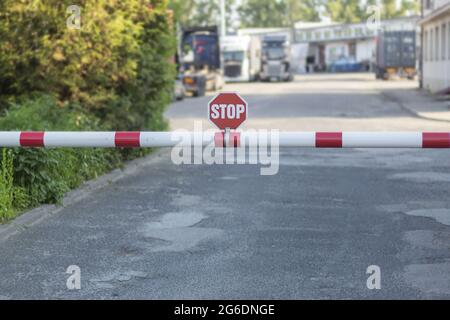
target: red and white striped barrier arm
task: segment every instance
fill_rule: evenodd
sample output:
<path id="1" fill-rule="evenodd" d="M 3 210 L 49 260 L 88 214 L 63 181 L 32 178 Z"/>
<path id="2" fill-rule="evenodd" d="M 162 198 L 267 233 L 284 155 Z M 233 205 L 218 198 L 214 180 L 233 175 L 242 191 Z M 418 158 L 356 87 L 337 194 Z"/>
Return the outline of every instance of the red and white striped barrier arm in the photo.
<path id="1" fill-rule="evenodd" d="M 0 132 L 0 147 L 122 147 L 126 148 L 147 147 L 172 147 L 178 145 L 209 145 L 214 142 L 216 147 L 258 146 L 258 139 L 259 133 L 255 131 L 250 132 L 236 131 L 229 134 L 229 141 L 225 141 L 223 132 L 83 132 Z M 280 147 L 340 148 L 450 148 L 450 132 L 311 132 L 279 132 L 277 141 L 269 137 L 267 141 L 269 146 L 277 142 Z"/>

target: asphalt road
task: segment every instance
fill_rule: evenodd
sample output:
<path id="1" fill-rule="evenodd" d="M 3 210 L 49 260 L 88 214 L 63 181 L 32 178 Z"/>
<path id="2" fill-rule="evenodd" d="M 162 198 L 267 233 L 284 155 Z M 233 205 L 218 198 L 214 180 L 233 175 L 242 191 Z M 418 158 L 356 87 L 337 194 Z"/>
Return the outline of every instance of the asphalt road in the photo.
<path id="1" fill-rule="evenodd" d="M 280 172 L 273 176 L 260 176 L 259 165 L 172 165 L 169 151 L 153 156 L 136 172 L 88 196 L 83 200 L 0 243 L 0 297 L 4 299 L 19 298 L 85 298 L 204 299 L 346 298 L 450 298 L 450 159 L 448 150 L 353 150 L 281 149 Z M 238 91 L 248 100 L 250 107 L 248 127 L 288 130 L 449 130 L 450 124 L 417 119 L 383 94 L 387 90 L 414 90 L 413 82 L 377 82 L 367 75 L 352 75 L 334 76 L 301 76 L 293 83 L 262 83 L 228 85 L 226 91 Z M 172 128 L 190 129 L 194 120 L 201 120 L 205 115 L 207 97 L 175 102 L 167 112 Z M 81 268 L 81 290 L 68 290 L 66 268 L 75 264 Z M 379 266 L 381 273 L 381 289 L 368 290 L 366 269 L 372 265 Z"/>

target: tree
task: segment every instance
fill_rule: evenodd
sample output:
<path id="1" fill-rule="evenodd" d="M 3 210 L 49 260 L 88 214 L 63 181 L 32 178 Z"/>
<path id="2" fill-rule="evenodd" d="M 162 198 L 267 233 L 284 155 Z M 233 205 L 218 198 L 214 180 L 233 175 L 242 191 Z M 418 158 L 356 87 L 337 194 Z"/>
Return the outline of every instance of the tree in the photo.
<path id="1" fill-rule="evenodd" d="M 365 13 L 360 6 L 360 0 L 331 0 L 326 3 L 325 8 L 326 6 L 326 11 L 331 20 L 335 22 L 350 23 L 356 23 L 361 21 L 364 19 Z"/>
<path id="2" fill-rule="evenodd" d="M 183 25 L 187 24 L 188 22 L 191 18 L 195 9 L 195 0 L 170 0 L 169 3 L 168 7 L 173 11 L 174 15 L 174 19 L 179 23 Z"/>
<path id="3" fill-rule="evenodd" d="M 245 0 L 239 9 L 241 20 L 241 27 L 282 27 L 286 26 L 286 18 L 284 14 L 285 8 L 282 2 L 274 0 Z"/>
<path id="4" fill-rule="evenodd" d="M 293 26 L 297 22 L 302 21 L 311 22 L 320 21 L 320 16 L 318 8 L 321 6 L 321 0 L 305 0 L 301 1 L 297 0 L 285 0 L 285 4 L 287 12 L 288 20 L 288 26 Z"/>
<path id="5" fill-rule="evenodd" d="M 420 1 L 416 0 L 402 0 L 401 5 L 401 11 L 402 15 L 409 14 L 419 14 L 420 12 Z"/>
<path id="6" fill-rule="evenodd" d="M 359 0 L 329 0 L 325 5 L 327 15 L 331 18 L 332 21 L 346 23 L 355 23 L 364 21 L 369 17 L 365 9 L 369 6 L 379 6 L 381 10 L 381 19 L 390 19 L 405 16 L 409 14 L 417 14 L 419 9 L 419 2 L 416 0 L 402 0 L 399 7 L 397 0 L 366 0 L 363 6 Z"/>
<path id="7" fill-rule="evenodd" d="M 407 15 L 408 14 L 417 14 L 419 11 L 419 2 L 416 0 L 402 0 L 399 7 L 396 0 L 382 0 L 381 3 L 382 7 L 382 11 L 381 18 L 384 19 L 390 19 Z"/>
<path id="8" fill-rule="evenodd" d="M 320 18 L 318 10 L 320 4 L 320 0 L 245 0 L 240 7 L 239 10 L 241 21 L 243 27 L 292 27 L 296 21 L 320 21 Z"/>
<path id="9" fill-rule="evenodd" d="M 220 15 L 220 0 L 170 0 L 169 7 L 174 11 L 175 19 L 183 26 L 205 26 L 218 24 Z M 226 0 L 226 13 L 227 25 L 230 25 L 232 9 L 235 3 L 235 0 Z"/>

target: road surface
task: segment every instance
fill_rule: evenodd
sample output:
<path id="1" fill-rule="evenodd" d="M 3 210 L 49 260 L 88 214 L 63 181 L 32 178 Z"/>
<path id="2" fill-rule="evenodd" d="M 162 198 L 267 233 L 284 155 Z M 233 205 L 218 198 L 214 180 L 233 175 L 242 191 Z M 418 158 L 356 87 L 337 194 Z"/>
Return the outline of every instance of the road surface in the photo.
<path id="1" fill-rule="evenodd" d="M 83 200 L 0 243 L 0 298 L 104 299 L 241 299 L 303 298 L 307 299 L 450 298 L 450 159 L 448 150 L 354 150 L 282 149 L 279 174 L 261 177 L 258 165 L 172 165 L 169 151 L 159 153 L 134 173 L 88 196 Z M 250 107 L 247 128 L 272 128 L 284 130 L 382 130 L 387 131 L 410 130 L 449 130 L 450 123 L 423 120 L 415 117 L 389 98 L 388 90 L 414 90 L 414 82 L 381 82 L 366 74 L 300 76 L 292 83 L 260 83 L 227 85 L 225 91 L 237 91 L 248 100 Z M 166 113 L 173 129 L 192 129 L 194 120 L 204 120 L 209 96 L 174 103 Z M 81 290 L 68 290 L 66 270 L 72 264 L 81 269 Z M 366 268 L 374 265 L 380 268 L 381 289 L 368 290 Z M 203 121 L 204 130 L 211 125 Z"/>

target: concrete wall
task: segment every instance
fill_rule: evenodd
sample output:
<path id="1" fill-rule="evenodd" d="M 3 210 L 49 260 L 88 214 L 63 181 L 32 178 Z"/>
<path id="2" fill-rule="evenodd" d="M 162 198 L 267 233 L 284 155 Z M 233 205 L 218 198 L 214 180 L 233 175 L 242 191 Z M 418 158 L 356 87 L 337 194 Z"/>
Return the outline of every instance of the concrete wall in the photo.
<path id="1" fill-rule="evenodd" d="M 374 59 L 375 52 L 376 48 L 376 43 L 374 39 L 369 40 L 357 42 L 356 47 L 356 59 L 358 62 L 369 61 L 373 61 Z"/>
<path id="2" fill-rule="evenodd" d="M 424 9 L 424 12 L 425 16 L 442 7 L 450 3 L 450 0 L 433 0 L 429 1 L 425 0 L 422 0 L 422 4 Z M 431 3 L 431 7 L 429 9 L 427 6 L 427 2 Z"/>
<path id="3" fill-rule="evenodd" d="M 292 66 L 295 73 L 305 73 L 306 71 L 306 61 L 308 53 L 308 46 L 310 45 L 303 43 L 297 43 L 292 45 Z"/>
<path id="4" fill-rule="evenodd" d="M 424 50 L 423 73 L 423 86 L 433 92 L 436 92 L 450 87 L 450 12 L 443 17 L 424 24 Z M 443 24 L 446 24 L 445 33 L 445 40 L 443 40 L 442 29 Z M 436 39 L 436 28 L 439 27 L 439 32 L 438 39 Z M 441 47 L 443 42 L 445 43 L 445 48 Z"/>

